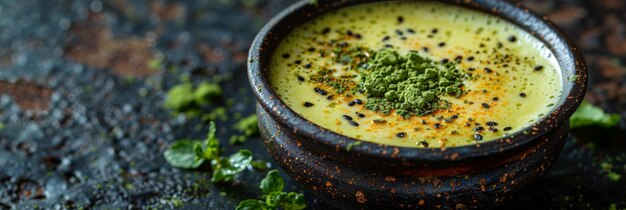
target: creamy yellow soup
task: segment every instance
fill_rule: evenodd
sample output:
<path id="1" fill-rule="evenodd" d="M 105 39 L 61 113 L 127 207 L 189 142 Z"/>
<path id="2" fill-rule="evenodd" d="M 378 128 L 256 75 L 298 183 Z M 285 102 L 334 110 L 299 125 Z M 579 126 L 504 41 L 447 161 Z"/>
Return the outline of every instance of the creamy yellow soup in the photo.
<path id="1" fill-rule="evenodd" d="M 555 57 L 545 45 L 527 32 L 506 21 L 494 16 L 456 6 L 431 2 L 387 2 L 383 3 L 369 3 L 341 9 L 325 14 L 293 30 L 279 45 L 271 59 L 270 80 L 272 88 L 283 102 L 298 114 L 316 124 L 340 134 L 369 142 L 406 147 L 454 147 L 484 142 L 502 137 L 524 128 L 537 121 L 551 111 L 561 93 L 562 84 L 560 71 Z M 422 116 L 403 117 L 392 111 L 386 114 L 364 108 L 369 97 L 361 92 L 342 92 L 328 84 L 310 78 L 322 72 L 337 78 L 348 79 L 359 85 L 362 75 L 352 66 L 340 63 L 334 50 L 339 43 L 344 46 L 359 47 L 375 50 L 386 48 L 405 54 L 411 51 L 418 51 L 421 56 L 444 63 L 453 62 L 468 77 L 463 80 L 463 94 L 459 97 L 444 95 L 440 97 L 449 102 L 449 106 Z"/>

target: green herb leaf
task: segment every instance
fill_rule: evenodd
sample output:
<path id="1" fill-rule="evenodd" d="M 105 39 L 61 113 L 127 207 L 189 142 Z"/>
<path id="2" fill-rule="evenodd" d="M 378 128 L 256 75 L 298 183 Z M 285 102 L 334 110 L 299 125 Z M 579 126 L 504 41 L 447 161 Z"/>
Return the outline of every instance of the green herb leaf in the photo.
<path id="1" fill-rule="evenodd" d="M 300 210 L 306 208 L 306 202 L 302 193 L 290 192 L 287 195 L 286 199 L 282 206 L 284 210 Z"/>
<path id="2" fill-rule="evenodd" d="M 251 136 L 255 135 L 259 133 L 259 130 L 257 120 L 257 116 L 254 114 L 242 119 L 234 125 L 235 128 L 246 136 Z"/>
<path id="3" fill-rule="evenodd" d="M 263 194 L 268 195 L 275 192 L 282 192 L 282 191 L 284 187 L 284 181 L 278 170 L 274 169 L 274 170 L 269 171 L 265 178 L 261 181 L 260 187 L 263 193 Z"/>
<path id="4" fill-rule="evenodd" d="M 199 84 L 193 93 L 193 97 L 195 101 L 198 105 L 207 105 L 211 103 L 213 98 L 215 98 L 221 96 L 222 92 L 220 85 L 215 83 L 204 82 L 200 84 Z"/>
<path id="5" fill-rule="evenodd" d="M 583 102 L 570 119 L 570 128 L 575 128 L 595 125 L 607 128 L 613 127 L 618 125 L 621 119 L 620 115 L 616 114 L 609 114 L 605 113 L 602 109 L 591 104 L 585 101 Z"/>
<path id="6" fill-rule="evenodd" d="M 262 171 L 266 170 L 268 169 L 267 162 L 268 161 L 260 160 L 256 160 L 252 162 L 251 161 L 251 165 L 255 170 Z"/>
<path id="7" fill-rule="evenodd" d="M 235 175 L 243 171 L 249 165 L 252 160 L 252 153 L 247 150 L 241 150 L 227 158 L 221 158 L 218 160 L 212 160 L 211 164 L 214 171 L 211 180 L 212 182 L 231 181 L 233 180 Z"/>
<path id="8" fill-rule="evenodd" d="M 241 202 L 239 204 L 236 208 L 236 210 L 263 210 L 268 209 L 265 203 L 261 201 L 253 199 L 249 199 Z"/>
<path id="9" fill-rule="evenodd" d="M 167 162 L 173 166 L 176 167 L 188 169 L 193 168 L 197 168 L 203 163 L 204 159 L 198 159 L 194 150 L 194 146 L 199 143 L 199 141 L 186 139 L 182 139 L 184 140 L 179 140 L 171 144 L 169 148 L 164 152 L 164 156 Z"/>
<path id="10" fill-rule="evenodd" d="M 186 82 L 173 87 L 167 92 L 167 96 L 164 105 L 165 108 L 180 112 L 182 112 L 194 105 L 193 88 L 192 83 Z"/>

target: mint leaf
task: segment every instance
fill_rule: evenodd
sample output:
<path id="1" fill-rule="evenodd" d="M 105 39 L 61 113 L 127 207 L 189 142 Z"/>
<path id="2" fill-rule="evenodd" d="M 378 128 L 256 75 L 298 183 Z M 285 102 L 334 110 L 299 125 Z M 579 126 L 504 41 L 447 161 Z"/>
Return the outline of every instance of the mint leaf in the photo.
<path id="1" fill-rule="evenodd" d="M 571 116 L 570 121 L 570 128 L 575 128 L 595 125 L 607 128 L 613 127 L 618 125 L 621 118 L 619 114 L 609 114 L 605 113 L 602 109 L 591 104 L 585 101 L 583 102 L 573 115 Z"/>
<path id="2" fill-rule="evenodd" d="M 221 96 L 222 92 L 220 85 L 215 83 L 203 82 L 197 86 L 194 92 L 193 91 L 193 96 L 196 103 L 200 105 L 206 105 L 211 104 L 213 98 L 215 98 Z"/>
<path id="3" fill-rule="evenodd" d="M 184 140 L 179 140 L 172 143 L 168 149 L 164 153 L 164 157 L 168 163 L 175 167 L 183 168 L 187 169 L 196 168 L 202 164 L 204 160 L 196 158 L 196 154 L 194 151 L 194 146 L 200 142 L 196 140 L 182 139 Z"/>
<path id="4" fill-rule="evenodd" d="M 272 193 L 278 192 L 282 192 L 284 187 L 284 181 L 278 170 L 274 169 L 274 170 L 269 171 L 265 178 L 261 181 L 260 187 L 264 195 L 269 195 Z"/>
<path id="5" fill-rule="evenodd" d="M 220 158 L 219 160 L 215 160 L 211 162 L 213 170 L 214 170 L 213 175 L 211 179 L 212 182 L 231 181 L 235 175 L 243 171 L 249 165 L 252 160 L 252 153 L 247 150 L 241 150 L 227 158 Z"/>
<path id="6" fill-rule="evenodd" d="M 306 202 L 302 193 L 290 192 L 286 195 L 286 199 L 282 206 L 284 210 L 301 210 L 305 208 L 306 208 Z"/>
<path id="7" fill-rule="evenodd" d="M 236 208 L 236 210 L 263 210 L 268 209 L 264 202 L 257 200 L 253 199 L 249 199 L 241 202 L 239 204 Z"/>
<path id="8" fill-rule="evenodd" d="M 235 128 L 246 136 L 250 136 L 257 135 L 259 132 L 257 118 L 258 117 L 254 114 L 242 119 L 234 125 Z"/>

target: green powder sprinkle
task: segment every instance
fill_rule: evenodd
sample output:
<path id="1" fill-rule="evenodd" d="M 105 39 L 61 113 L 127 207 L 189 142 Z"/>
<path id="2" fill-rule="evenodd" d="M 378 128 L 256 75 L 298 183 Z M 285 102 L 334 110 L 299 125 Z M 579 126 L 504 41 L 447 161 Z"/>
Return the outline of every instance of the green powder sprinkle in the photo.
<path id="1" fill-rule="evenodd" d="M 393 110 L 399 115 L 406 117 L 426 115 L 435 111 L 449 106 L 448 102 L 440 98 L 441 96 L 448 95 L 459 97 L 463 94 L 462 83 L 464 76 L 461 71 L 457 69 L 454 63 L 447 63 L 441 64 L 420 56 L 417 52 L 410 52 L 403 56 L 394 51 L 388 49 L 384 49 L 374 53 L 371 59 L 366 63 L 367 69 L 363 71 L 360 86 L 368 98 L 365 108 L 385 114 L 389 114 Z"/>

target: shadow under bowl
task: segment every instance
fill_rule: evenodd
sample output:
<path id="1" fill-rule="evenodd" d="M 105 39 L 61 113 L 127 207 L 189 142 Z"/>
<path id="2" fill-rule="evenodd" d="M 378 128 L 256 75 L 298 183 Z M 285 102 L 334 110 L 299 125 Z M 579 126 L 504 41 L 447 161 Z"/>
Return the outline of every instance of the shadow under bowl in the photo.
<path id="1" fill-rule="evenodd" d="M 295 28 L 324 13 L 353 5 L 374 2 L 381 2 L 385 0 L 318 0 L 317 6 L 305 1 L 298 2 L 279 13 L 260 31 L 252 45 L 249 55 L 248 74 L 252 88 L 258 100 L 257 112 L 260 130 L 269 153 L 287 174 L 326 203 L 342 209 L 399 209 L 432 208 L 455 209 L 481 209 L 495 207 L 510 199 L 516 191 L 524 187 L 545 173 L 560 154 L 569 130 L 569 118 L 583 100 L 587 84 L 587 71 L 583 57 L 570 39 L 550 22 L 524 8 L 503 1 L 481 0 L 460 1 L 456 0 L 437 0 L 443 3 L 456 5 L 494 15 L 510 22 L 529 32 L 547 46 L 557 58 L 563 81 L 563 91 L 555 109 L 541 120 L 511 135 L 475 145 L 446 148 L 407 148 L 363 142 L 358 146 L 347 148 L 358 140 L 338 134 L 314 124 L 297 114 L 279 99 L 270 86 L 268 75 L 271 57 L 281 40 Z"/>

